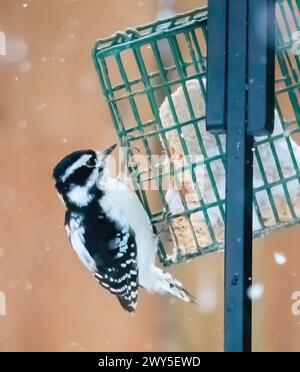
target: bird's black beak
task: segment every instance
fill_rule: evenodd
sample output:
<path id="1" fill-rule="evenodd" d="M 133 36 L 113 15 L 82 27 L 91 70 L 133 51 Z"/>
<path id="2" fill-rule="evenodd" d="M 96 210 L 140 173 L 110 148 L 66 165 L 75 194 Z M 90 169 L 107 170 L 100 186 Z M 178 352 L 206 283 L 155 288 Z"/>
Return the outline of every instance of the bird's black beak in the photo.
<path id="1" fill-rule="evenodd" d="M 98 166 L 99 166 L 106 162 L 107 158 L 110 156 L 117 146 L 117 144 L 114 144 L 114 145 L 103 151 L 100 151 L 96 152 L 97 156 L 97 160 Z"/>
<path id="2" fill-rule="evenodd" d="M 111 155 L 111 154 L 115 149 L 117 146 L 117 144 L 115 144 L 113 145 L 107 149 L 103 151 L 102 152 L 102 156 L 105 158 L 110 155 Z"/>

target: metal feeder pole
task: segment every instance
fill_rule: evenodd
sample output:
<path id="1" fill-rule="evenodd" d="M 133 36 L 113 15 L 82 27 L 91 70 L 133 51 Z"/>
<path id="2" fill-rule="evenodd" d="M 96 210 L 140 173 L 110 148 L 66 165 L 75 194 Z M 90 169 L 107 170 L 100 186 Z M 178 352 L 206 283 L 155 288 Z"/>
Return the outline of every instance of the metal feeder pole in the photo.
<path id="1" fill-rule="evenodd" d="M 253 145 L 254 135 L 265 135 L 273 132 L 274 118 L 274 71 L 275 49 L 274 41 L 275 27 L 275 0 L 208 0 L 208 55 L 207 130 L 215 134 L 226 133 L 226 210 L 225 233 L 225 278 L 224 329 L 224 350 L 228 352 L 248 352 L 252 350 L 252 304 L 248 291 L 252 284 L 252 257 L 253 167 Z"/>

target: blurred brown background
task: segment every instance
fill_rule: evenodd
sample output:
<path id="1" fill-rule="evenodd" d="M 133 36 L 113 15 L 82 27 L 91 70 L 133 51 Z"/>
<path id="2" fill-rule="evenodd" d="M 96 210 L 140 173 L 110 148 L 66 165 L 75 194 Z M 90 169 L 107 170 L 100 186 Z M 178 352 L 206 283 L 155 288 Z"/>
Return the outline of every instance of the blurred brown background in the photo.
<path id="1" fill-rule="evenodd" d="M 222 350 L 223 330 L 223 254 L 212 254 L 171 269 L 199 299 L 199 307 L 171 301 L 168 297 L 152 296 L 141 292 L 137 315 L 133 316 L 126 314 L 114 298 L 101 289 L 80 263 L 70 246 L 63 228 L 64 211 L 57 198 L 51 178 L 53 166 L 67 153 L 79 148 L 100 148 L 114 143 L 116 139 L 107 107 L 99 86 L 90 55 L 95 40 L 121 29 L 154 20 L 163 1 L 153 0 L 106 0 L 0 0 L 0 28 L 7 36 L 7 56 L 0 56 L 0 166 L 0 290 L 7 295 L 7 316 L 0 316 L 0 351 L 211 351 Z M 255 242 L 254 283 L 260 283 L 264 293 L 254 304 L 254 351 L 300 351 L 300 316 L 293 316 L 291 310 L 292 303 L 291 296 L 294 291 L 300 291 L 299 247 L 300 229 L 295 227 Z M 207 2 L 199 0 L 169 0 L 175 11 L 188 11 Z M 274 259 L 274 252 L 282 252 L 288 261 L 285 265 L 278 265 Z"/>

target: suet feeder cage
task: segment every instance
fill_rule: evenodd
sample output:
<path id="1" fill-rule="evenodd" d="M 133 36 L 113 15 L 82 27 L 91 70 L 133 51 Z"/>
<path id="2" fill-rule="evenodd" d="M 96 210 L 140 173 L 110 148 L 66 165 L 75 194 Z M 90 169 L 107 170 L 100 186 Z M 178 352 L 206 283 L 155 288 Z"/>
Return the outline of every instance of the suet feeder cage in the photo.
<path id="1" fill-rule="evenodd" d="M 130 180 L 150 217 L 156 231 L 161 231 L 166 224 L 169 232 L 159 234 L 159 255 L 163 265 L 169 265 L 224 248 L 225 202 L 225 171 L 226 163 L 225 134 L 211 134 L 206 131 L 205 116 L 207 57 L 207 9 L 197 9 L 191 12 L 144 26 L 129 29 L 97 42 L 93 54 L 103 93 L 106 97 L 120 143 L 127 149 Z M 275 129 L 272 135 L 256 138 L 253 149 L 254 163 L 253 230 L 256 237 L 300 222 L 300 149 L 298 145 L 300 141 L 300 82 L 299 38 L 300 22 L 300 1 L 277 1 L 276 8 L 276 77 L 275 82 L 276 98 Z M 146 163 L 137 161 L 137 155 L 145 155 Z M 152 155 L 160 155 L 158 162 L 151 161 Z"/>

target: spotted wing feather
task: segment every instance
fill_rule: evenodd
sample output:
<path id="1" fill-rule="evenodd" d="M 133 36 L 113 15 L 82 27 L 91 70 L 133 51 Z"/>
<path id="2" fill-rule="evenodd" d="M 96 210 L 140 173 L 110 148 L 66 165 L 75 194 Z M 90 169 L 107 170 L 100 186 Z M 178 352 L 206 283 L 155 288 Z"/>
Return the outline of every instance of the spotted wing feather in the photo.
<path id="1" fill-rule="evenodd" d="M 109 241 L 108 248 L 113 253 L 113 258 L 112 265 L 105 267 L 98 265 L 98 271 L 94 273 L 95 278 L 98 280 L 101 286 L 116 296 L 124 309 L 130 312 L 135 312 L 137 306 L 138 288 L 138 277 L 137 256 L 137 252 L 134 234 L 128 232 L 118 233 L 116 238 Z"/>

